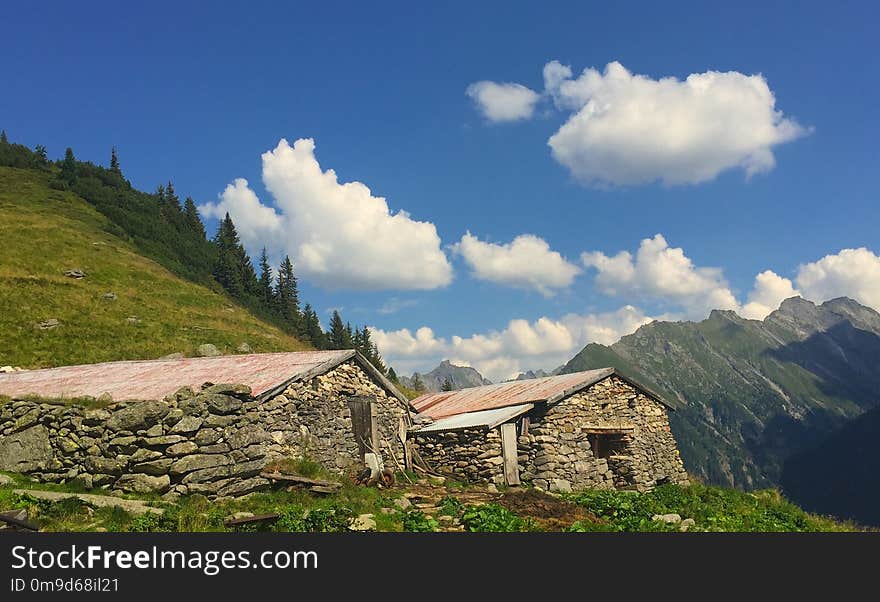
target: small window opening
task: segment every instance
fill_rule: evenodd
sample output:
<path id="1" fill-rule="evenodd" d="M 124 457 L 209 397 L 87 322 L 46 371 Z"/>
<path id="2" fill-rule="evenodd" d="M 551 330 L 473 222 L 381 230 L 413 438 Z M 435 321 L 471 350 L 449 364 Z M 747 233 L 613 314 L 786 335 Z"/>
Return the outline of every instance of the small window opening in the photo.
<path id="1" fill-rule="evenodd" d="M 592 434 L 588 436 L 594 457 L 598 459 L 618 455 L 626 455 L 628 446 L 627 440 L 624 435 L 612 434 Z"/>

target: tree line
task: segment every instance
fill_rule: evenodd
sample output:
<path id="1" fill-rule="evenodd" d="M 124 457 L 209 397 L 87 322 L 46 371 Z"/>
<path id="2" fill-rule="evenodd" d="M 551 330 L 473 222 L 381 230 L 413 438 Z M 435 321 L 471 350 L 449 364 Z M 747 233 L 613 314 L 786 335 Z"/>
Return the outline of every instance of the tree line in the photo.
<path id="1" fill-rule="evenodd" d="M 356 349 L 384 374 L 396 381 L 397 375 L 385 365 L 367 327 L 351 326 L 335 309 L 325 332 L 313 307 L 308 302 L 301 306 L 294 265 L 289 256 L 285 256 L 276 269 L 271 266 L 266 249 L 262 250 L 257 269 L 241 242 L 232 219 L 227 212 L 212 239 L 208 237 L 194 201 L 190 196 L 181 201 L 171 181 L 159 185 L 153 194 L 139 191 L 124 177 L 116 148 L 111 148 L 109 168 L 77 160 L 71 147 L 66 149 L 63 160 L 49 161 L 45 146 L 37 145 L 33 150 L 23 145 L 9 142 L 5 130 L 0 132 L 0 165 L 4 166 L 45 171 L 51 175 L 50 185 L 55 189 L 71 191 L 87 201 L 108 218 L 113 225 L 112 233 L 134 244 L 141 252 L 181 277 L 223 291 L 260 317 L 319 349 Z"/>

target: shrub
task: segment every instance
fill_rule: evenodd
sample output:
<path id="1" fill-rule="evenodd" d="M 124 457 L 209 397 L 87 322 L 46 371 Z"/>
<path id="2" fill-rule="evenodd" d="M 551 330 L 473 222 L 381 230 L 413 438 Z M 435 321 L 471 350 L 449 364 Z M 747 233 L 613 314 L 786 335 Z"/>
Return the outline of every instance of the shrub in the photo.
<path id="1" fill-rule="evenodd" d="M 438 524 L 436 520 L 426 515 L 420 510 L 409 510 L 403 513 L 402 527 L 404 531 L 411 532 L 432 532 L 436 531 Z"/>
<path id="2" fill-rule="evenodd" d="M 474 532 L 513 532 L 529 530 L 531 526 L 530 522 L 517 516 L 499 504 L 490 503 L 466 507 L 462 516 L 462 523 L 467 530 Z"/>

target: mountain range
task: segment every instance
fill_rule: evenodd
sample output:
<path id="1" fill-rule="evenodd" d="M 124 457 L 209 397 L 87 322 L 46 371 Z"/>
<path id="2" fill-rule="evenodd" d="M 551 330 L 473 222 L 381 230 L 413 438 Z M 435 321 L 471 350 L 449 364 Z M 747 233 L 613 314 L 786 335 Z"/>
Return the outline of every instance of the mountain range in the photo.
<path id="1" fill-rule="evenodd" d="M 436 368 L 424 374 L 416 373 L 409 377 L 400 377 L 401 384 L 412 389 L 416 388 L 414 383 L 417 379 L 421 381 L 425 391 L 435 392 L 443 390 L 444 384 L 448 381 L 454 391 L 456 390 L 478 386 L 492 384 L 489 380 L 484 378 L 478 371 L 471 367 L 453 365 L 449 360 L 443 360 Z"/>
<path id="2" fill-rule="evenodd" d="M 701 322 L 652 322 L 610 346 L 589 344 L 563 367 L 565 373 L 611 365 L 653 387 L 680 407 L 669 418 L 688 471 L 703 481 L 746 489 L 779 486 L 798 503 L 840 516 L 875 521 L 857 507 L 860 487 L 878 488 L 880 473 L 862 471 L 865 461 L 877 459 L 880 416 L 870 411 L 880 404 L 880 314 L 848 298 L 837 298 L 818 305 L 797 296 L 786 300 L 762 321 L 744 319 L 731 311 L 714 311 Z M 822 495 L 830 481 L 813 473 L 819 457 L 826 473 L 849 485 L 848 493 Z M 859 475 L 861 484 L 849 480 L 846 475 Z"/>

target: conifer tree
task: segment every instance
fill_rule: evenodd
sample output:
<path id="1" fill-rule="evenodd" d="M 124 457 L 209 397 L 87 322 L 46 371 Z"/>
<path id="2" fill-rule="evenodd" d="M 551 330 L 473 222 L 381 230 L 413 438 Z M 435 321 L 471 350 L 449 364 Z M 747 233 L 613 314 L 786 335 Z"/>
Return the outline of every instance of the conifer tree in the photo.
<path id="1" fill-rule="evenodd" d="M 389 366 L 387 375 L 390 381 L 396 384 L 399 384 L 399 378 L 392 366 L 391 368 Z"/>
<path id="2" fill-rule="evenodd" d="M 65 156 L 62 162 L 60 176 L 63 181 L 69 185 L 71 185 L 75 182 L 77 175 L 77 169 L 76 160 L 72 148 L 68 147 L 65 151 Z"/>
<path id="3" fill-rule="evenodd" d="M 118 159 L 117 150 L 114 145 L 111 149 L 110 170 L 116 174 L 121 175 L 121 171 Z"/>
<path id="4" fill-rule="evenodd" d="M 217 256 L 213 272 L 215 278 L 233 297 L 242 298 L 258 295 L 258 283 L 255 271 L 250 259 L 241 243 L 233 222 L 228 212 L 227 212 L 219 227 L 214 240 L 217 250 Z"/>
<path id="5" fill-rule="evenodd" d="M 441 388 L 442 391 L 453 391 L 454 389 L 454 384 L 450 377 L 447 376 L 442 385 Z"/>
<path id="6" fill-rule="evenodd" d="M 412 387 L 415 391 L 420 392 L 425 391 L 425 386 L 418 372 L 413 374 L 412 381 Z"/>
<path id="7" fill-rule="evenodd" d="M 278 272 L 275 295 L 275 300 L 279 313 L 284 319 L 298 330 L 300 326 L 300 311 L 298 293 L 298 286 L 297 279 L 295 275 L 293 265 L 288 255 L 286 255 L 279 268 Z"/>
<path id="8" fill-rule="evenodd" d="M 184 210 L 185 220 L 190 230 L 199 235 L 203 241 L 206 237 L 206 233 L 205 228 L 199 216 L 197 208 L 192 198 L 187 196 L 184 206 Z"/>
<path id="9" fill-rule="evenodd" d="M 328 344 L 326 336 L 321 327 L 317 314 L 308 302 L 303 309 L 303 332 L 307 339 L 312 343 L 315 348 L 320 349 L 327 348 Z"/>
<path id="10" fill-rule="evenodd" d="M 36 145 L 34 153 L 35 151 L 36 166 L 42 168 L 48 164 L 48 160 L 46 147 L 42 145 Z"/>
<path id="11" fill-rule="evenodd" d="M 173 184 L 170 180 L 165 189 L 165 203 L 173 213 L 181 213 L 181 206 L 180 201 L 176 194 Z"/>
<path id="12" fill-rule="evenodd" d="M 4 144 L 4 145 L 8 144 L 8 140 L 6 131 L 3 129 L 4 130 L 0 130 L 0 144 Z"/>
<path id="13" fill-rule="evenodd" d="M 346 339 L 346 328 L 338 311 L 334 310 L 331 318 L 328 336 L 328 344 L 330 349 L 345 349 Z"/>
<path id="14" fill-rule="evenodd" d="M 259 293 L 259 297 L 262 303 L 268 308 L 272 307 L 275 299 L 275 295 L 273 285 L 272 269 L 269 263 L 267 252 L 265 247 L 263 247 L 260 258 Z"/>

